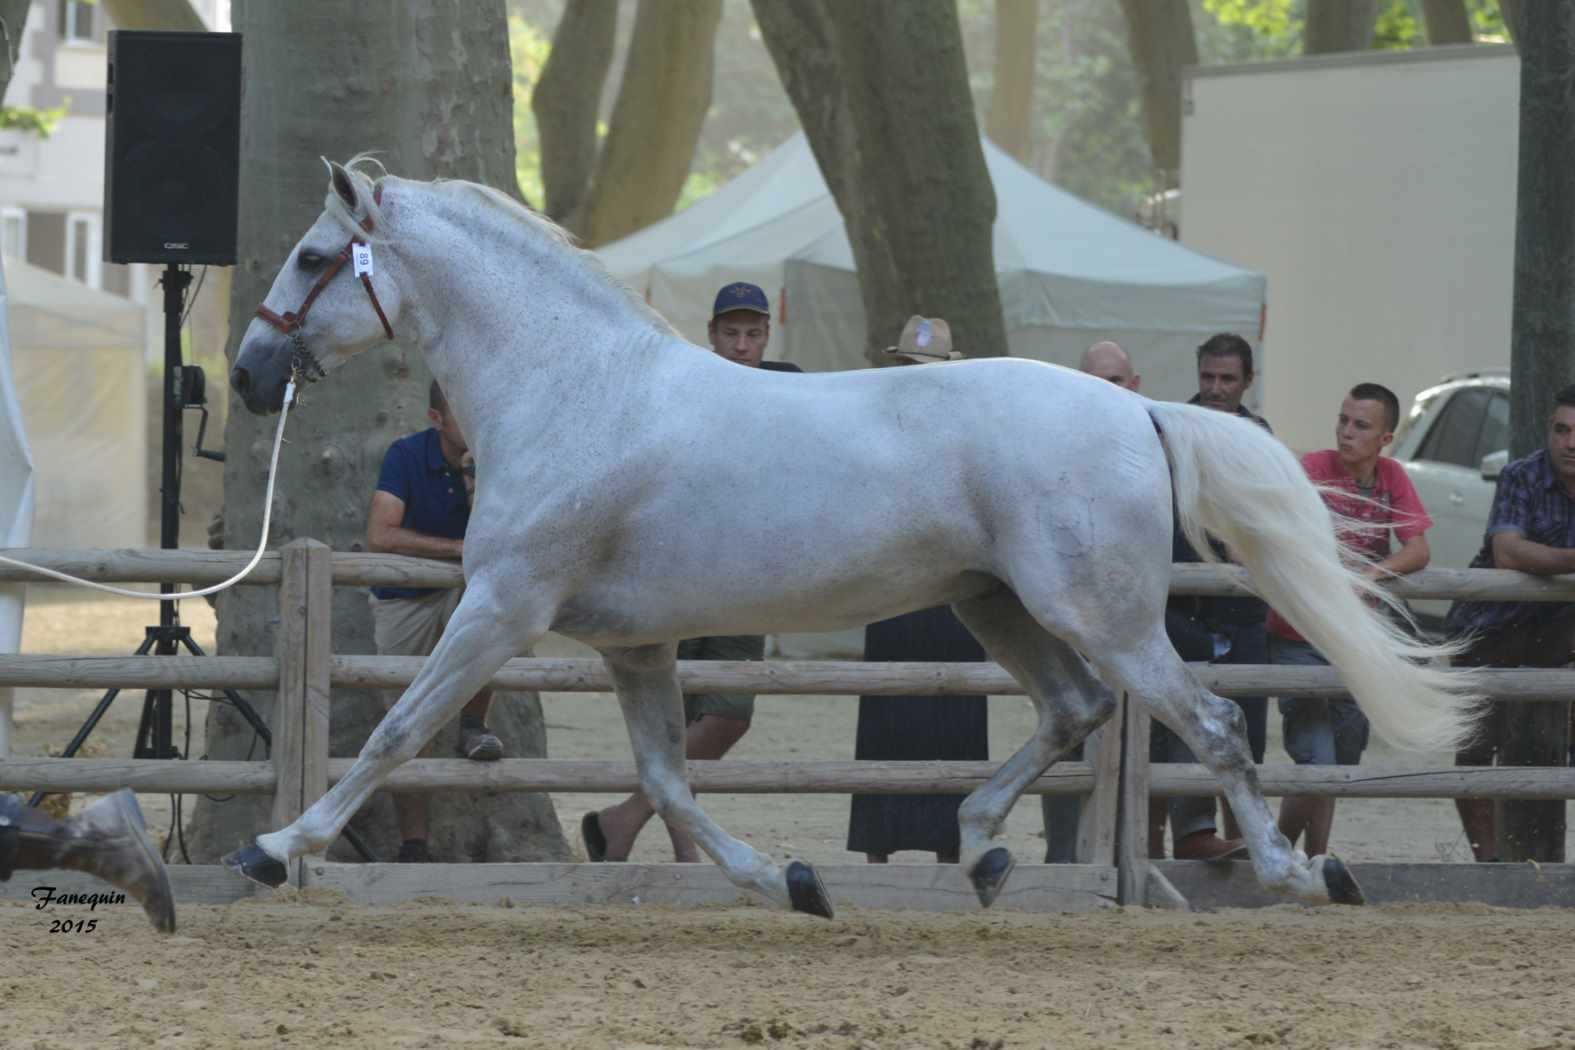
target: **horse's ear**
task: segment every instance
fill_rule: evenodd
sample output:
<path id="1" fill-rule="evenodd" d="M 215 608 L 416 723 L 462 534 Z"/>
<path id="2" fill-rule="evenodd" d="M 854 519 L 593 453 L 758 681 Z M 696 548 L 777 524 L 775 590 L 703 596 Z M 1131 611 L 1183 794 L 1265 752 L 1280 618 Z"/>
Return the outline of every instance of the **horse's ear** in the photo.
<path id="1" fill-rule="evenodd" d="M 354 181 L 346 169 L 340 163 L 324 160 L 329 169 L 333 189 L 353 215 L 359 211 L 359 200 L 356 186 Z"/>

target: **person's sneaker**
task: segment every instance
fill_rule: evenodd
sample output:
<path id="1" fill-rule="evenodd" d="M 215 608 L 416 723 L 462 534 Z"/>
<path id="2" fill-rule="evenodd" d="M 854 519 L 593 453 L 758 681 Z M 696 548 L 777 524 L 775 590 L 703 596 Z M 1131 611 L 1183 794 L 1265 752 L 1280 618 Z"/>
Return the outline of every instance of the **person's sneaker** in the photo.
<path id="1" fill-rule="evenodd" d="M 461 727 L 459 752 L 462 756 L 475 761 L 494 761 L 503 757 L 503 746 L 500 739 L 483 725 L 471 727 Z"/>
<path id="2" fill-rule="evenodd" d="M 401 844 L 396 861 L 402 863 L 430 863 L 432 859 L 425 839 L 407 839 Z"/>

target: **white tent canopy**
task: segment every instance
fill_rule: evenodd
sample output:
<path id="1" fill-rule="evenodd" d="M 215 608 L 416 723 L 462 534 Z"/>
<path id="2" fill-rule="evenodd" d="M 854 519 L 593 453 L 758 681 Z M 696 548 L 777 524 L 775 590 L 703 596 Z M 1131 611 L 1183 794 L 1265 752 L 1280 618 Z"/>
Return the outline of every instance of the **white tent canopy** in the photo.
<path id="1" fill-rule="evenodd" d="M 17 420 L 14 405 L 0 405 L 7 417 L 0 429 L 24 425 L 36 473 L 36 506 L 32 526 L 51 548 L 141 546 L 147 540 L 145 320 L 143 307 L 13 259 L 4 260 L 12 380 L 21 415 Z M 9 520 L 14 467 L 0 461 L 0 524 Z"/>
<path id="2" fill-rule="evenodd" d="M 1084 349 L 1099 339 L 1114 339 L 1127 349 L 1143 377 L 1143 393 L 1176 400 L 1196 392 L 1193 351 L 1209 334 L 1234 331 L 1258 346 L 1266 293 L 1265 276 L 1211 259 L 1099 209 L 1044 181 L 985 139 L 983 146 L 998 200 L 993 249 L 1012 354 L 1075 366 Z M 703 345 L 709 309 L 718 287 L 744 279 L 761 285 L 778 305 L 769 356 L 793 361 L 812 371 L 863 367 L 864 317 L 852 254 L 843 222 L 802 132 L 717 192 L 672 217 L 598 251 L 611 272 L 638 290 L 688 338 Z M 946 251 L 944 231 L 937 229 L 934 251 Z"/>

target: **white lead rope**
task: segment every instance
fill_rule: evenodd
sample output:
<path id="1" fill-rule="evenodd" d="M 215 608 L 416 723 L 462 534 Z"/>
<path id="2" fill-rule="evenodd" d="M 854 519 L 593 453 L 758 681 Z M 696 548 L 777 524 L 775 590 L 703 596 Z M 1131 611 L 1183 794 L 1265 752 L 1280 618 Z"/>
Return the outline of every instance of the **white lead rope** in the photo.
<path id="1" fill-rule="evenodd" d="M 172 593 L 168 594 L 120 588 L 81 579 L 61 572 L 2 556 L 0 562 L 18 567 L 69 583 L 116 595 L 141 599 L 178 602 L 183 600 L 205 596 L 225 590 L 245 578 L 258 564 L 265 550 L 269 529 L 277 463 L 289 408 L 293 403 L 296 387 L 293 379 L 287 383 L 271 455 L 265 499 L 264 515 L 258 548 L 246 567 L 227 580 L 200 590 Z"/>

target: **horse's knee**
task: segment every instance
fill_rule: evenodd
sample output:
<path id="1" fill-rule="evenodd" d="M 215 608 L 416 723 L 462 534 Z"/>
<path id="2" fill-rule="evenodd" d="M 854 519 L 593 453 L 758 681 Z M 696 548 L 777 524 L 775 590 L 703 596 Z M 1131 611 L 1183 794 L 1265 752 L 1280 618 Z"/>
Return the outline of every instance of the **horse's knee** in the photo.
<path id="1" fill-rule="evenodd" d="M 1205 694 L 1198 716 L 1198 723 L 1205 745 L 1210 752 L 1223 756 L 1233 756 L 1245 749 L 1246 731 L 1245 713 L 1237 703 L 1211 694 Z"/>
<path id="2" fill-rule="evenodd" d="M 415 740 L 410 727 L 404 719 L 387 715 L 369 736 L 360 756 L 374 763 L 401 762 L 414 757 L 424 742 Z"/>

